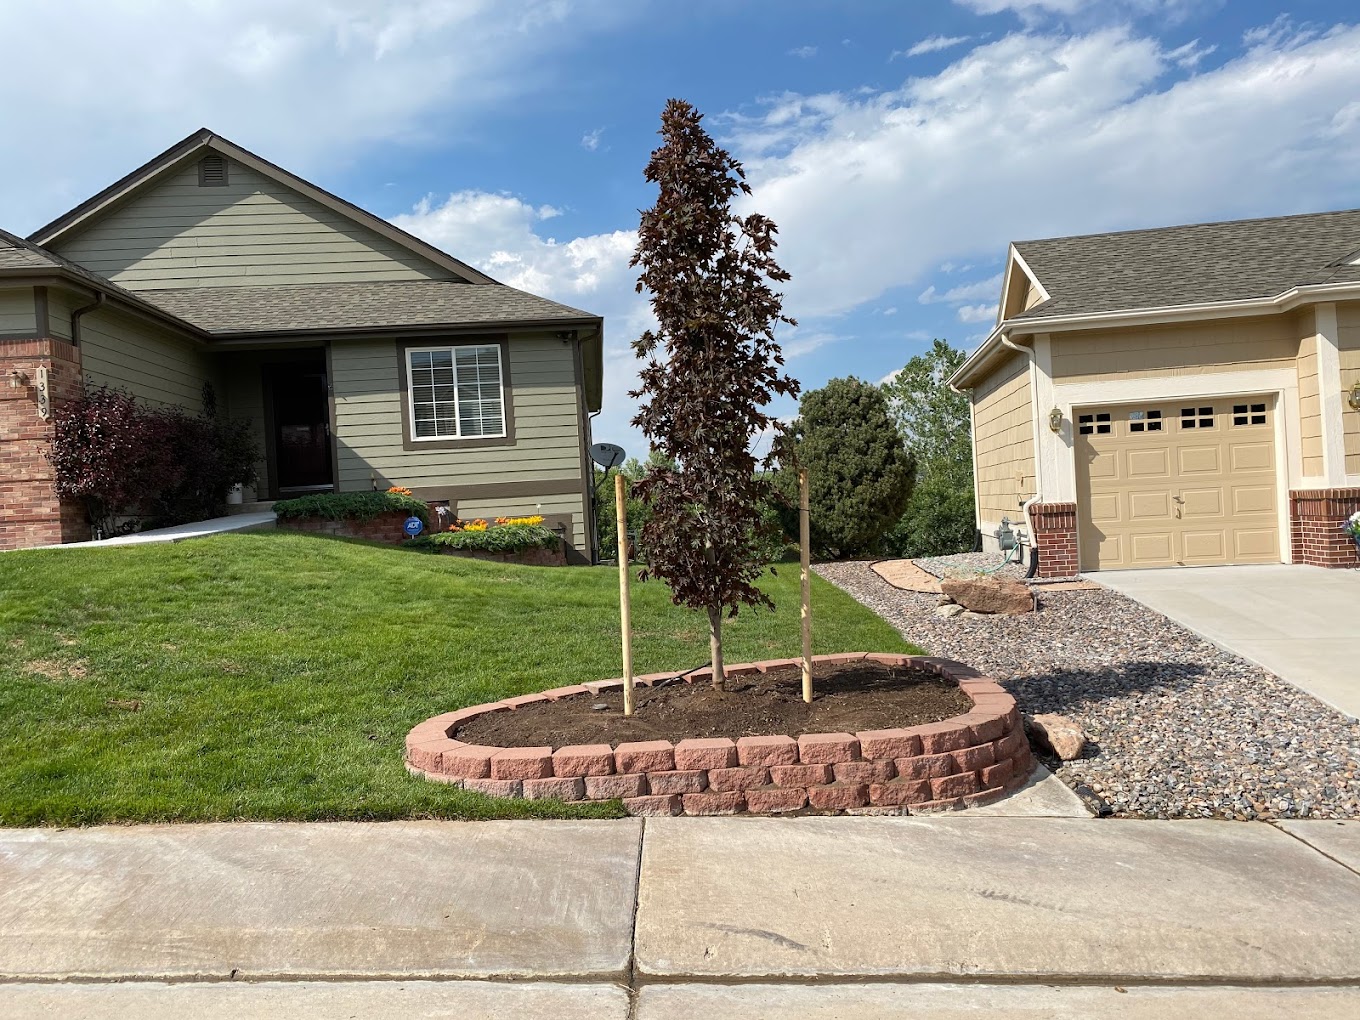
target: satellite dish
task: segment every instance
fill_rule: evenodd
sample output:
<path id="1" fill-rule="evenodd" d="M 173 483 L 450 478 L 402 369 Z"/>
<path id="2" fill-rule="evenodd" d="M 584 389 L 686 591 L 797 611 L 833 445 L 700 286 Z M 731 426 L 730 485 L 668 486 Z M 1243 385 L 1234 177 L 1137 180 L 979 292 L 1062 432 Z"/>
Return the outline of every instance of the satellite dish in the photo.
<path id="1" fill-rule="evenodd" d="M 607 471 L 623 463 L 626 455 L 625 450 L 620 446 L 610 443 L 598 443 L 591 446 L 590 453 L 592 460 Z"/>

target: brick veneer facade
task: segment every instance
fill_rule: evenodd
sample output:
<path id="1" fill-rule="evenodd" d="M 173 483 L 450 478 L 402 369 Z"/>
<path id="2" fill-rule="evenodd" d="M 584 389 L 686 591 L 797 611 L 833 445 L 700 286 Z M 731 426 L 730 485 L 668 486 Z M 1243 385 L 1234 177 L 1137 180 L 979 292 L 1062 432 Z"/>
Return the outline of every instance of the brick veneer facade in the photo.
<path id="1" fill-rule="evenodd" d="M 1039 503 L 1031 507 L 1030 513 L 1033 523 L 1035 547 L 1039 554 L 1038 577 L 1068 577 L 1077 574 L 1079 569 L 1077 539 L 1077 507 L 1075 503 Z"/>
<path id="2" fill-rule="evenodd" d="M 410 515 L 403 511 L 386 511 L 369 520 L 346 519 L 333 520 L 316 517 L 288 518 L 280 517 L 275 524 L 277 528 L 361 539 L 398 545 L 409 540 L 403 529 L 404 522 Z"/>
<path id="3" fill-rule="evenodd" d="M 1294 563 L 1330 568 L 1354 568 L 1360 565 L 1360 561 L 1354 541 L 1342 529 L 1343 523 L 1360 508 L 1360 488 L 1336 488 L 1332 489 L 1290 491 L 1290 516 L 1292 557 Z"/>
<path id="4" fill-rule="evenodd" d="M 1035 766 L 1014 699 L 997 684 L 964 664 L 945 659 L 869 653 L 815 656 L 816 662 L 835 663 L 864 660 L 927 670 L 954 681 L 975 703 L 970 713 L 915 727 L 857 732 L 706 739 L 567 746 L 505 748 L 467 744 L 455 738 L 459 727 L 478 715 L 621 687 L 622 680 L 600 681 L 511 698 L 434 717 L 414 728 L 406 738 L 407 769 L 428 779 L 495 796 L 572 801 L 619 799 L 630 813 L 644 815 L 829 812 L 917 813 L 956 809 L 990 802 L 1023 785 Z M 730 675 L 761 672 L 799 664 L 792 658 L 731 666 Z M 641 685 L 676 679 L 676 673 L 656 673 L 635 678 Z M 708 672 L 703 670 L 684 676 L 688 682 L 708 683 Z"/>
<path id="5" fill-rule="evenodd" d="M 55 339 L 0 340 L 0 549 L 11 549 L 90 539 L 90 531 L 83 509 L 77 504 L 60 501 L 53 490 L 54 469 L 49 456 L 54 433 L 53 421 L 40 419 L 35 386 L 39 367 L 47 368 L 52 409 L 77 396 L 82 382 L 79 349 L 67 342 Z M 23 386 L 10 385 L 16 371 L 26 378 Z"/>

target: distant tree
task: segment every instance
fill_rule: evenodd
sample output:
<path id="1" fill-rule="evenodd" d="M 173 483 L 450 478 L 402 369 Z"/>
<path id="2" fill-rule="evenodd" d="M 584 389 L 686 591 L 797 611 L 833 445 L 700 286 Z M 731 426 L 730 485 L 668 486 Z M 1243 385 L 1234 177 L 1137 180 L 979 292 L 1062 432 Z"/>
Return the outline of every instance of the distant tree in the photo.
<path id="1" fill-rule="evenodd" d="M 737 217 L 729 205 L 736 194 L 750 194 L 741 164 L 714 143 L 701 125 L 702 115 L 685 101 L 671 99 L 662 113 L 662 144 L 652 154 L 644 176 L 660 188 L 656 204 L 641 214 L 638 244 L 631 265 L 641 267 L 637 290 L 648 291 L 657 326 L 632 343 L 635 353 L 644 360 L 640 388 L 630 395 L 642 401 L 635 422 L 665 462 L 649 468 L 634 489 L 650 513 L 640 534 L 647 564 L 641 577 L 658 576 L 669 585 L 674 603 L 705 611 L 709 622 L 713 684 L 723 689 L 722 619 L 736 616 L 740 605 L 773 606 L 755 583 L 763 571 L 764 506 L 770 483 L 759 476 L 751 442 L 765 430 L 781 435 L 783 427 L 764 410 L 776 395 L 798 395 L 798 383 L 782 371 L 784 360 L 773 333 L 778 323 L 794 324 L 782 312 L 782 296 L 771 287 L 790 278 L 774 259 L 776 224 L 760 214 Z"/>
<path id="2" fill-rule="evenodd" d="M 895 419 L 917 466 L 916 485 L 905 512 L 887 540 L 887 549 L 901 556 L 947 555 L 972 549 L 975 527 L 970 419 L 968 397 L 949 388 L 946 381 L 964 362 L 966 353 L 937 338 L 927 353 L 913 357 L 884 387 Z"/>
<path id="3" fill-rule="evenodd" d="M 825 387 L 804 394 L 792 432 L 792 458 L 781 475 L 780 484 L 789 500 L 796 492 L 793 462 L 809 471 L 810 538 L 819 554 L 840 557 L 869 555 L 878 552 L 884 535 L 901 518 L 911 493 L 915 469 L 881 388 L 853 377 L 831 380 Z"/>

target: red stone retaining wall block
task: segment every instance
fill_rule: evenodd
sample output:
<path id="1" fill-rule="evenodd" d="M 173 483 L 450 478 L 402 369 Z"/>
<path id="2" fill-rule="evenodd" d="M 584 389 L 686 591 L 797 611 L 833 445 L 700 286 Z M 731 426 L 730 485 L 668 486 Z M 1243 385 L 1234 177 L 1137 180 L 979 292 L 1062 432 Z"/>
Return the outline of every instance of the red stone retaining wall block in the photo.
<path id="1" fill-rule="evenodd" d="M 47 370 L 50 401 L 53 411 L 78 395 L 81 389 L 81 362 L 78 347 L 59 339 L 0 340 L 0 550 L 87 540 L 92 536 L 84 510 L 79 504 L 60 500 L 53 489 L 54 471 L 50 455 L 55 430 L 52 420 L 39 418 L 36 384 L 39 367 Z M 14 372 L 21 374 L 23 385 L 11 386 Z"/>
<path id="2" fill-rule="evenodd" d="M 1294 563 L 1330 568 L 1354 568 L 1360 565 L 1360 559 L 1354 542 L 1342 529 L 1343 523 L 1360 508 L 1360 488 L 1335 488 L 1290 492 L 1290 508 L 1292 559 Z"/>
<path id="3" fill-rule="evenodd" d="M 568 801 L 621 799 L 628 813 L 640 815 L 775 813 L 798 811 L 892 813 L 948 810 L 988 803 L 1026 782 L 1035 765 L 1014 699 L 993 681 L 962 664 L 941 658 L 857 653 L 851 656 L 816 656 L 817 662 L 867 660 L 931 671 L 956 682 L 974 703 L 970 712 L 940 722 L 905 728 L 845 733 L 758 736 L 729 739 L 691 739 L 672 744 L 665 740 L 561 747 L 497 748 L 466 744 L 456 739 L 458 727 L 474 716 L 491 711 L 509 711 L 568 691 L 578 693 L 621 685 L 618 680 L 596 682 L 537 696 L 521 696 L 434 717 L 412 729 L 406 740 L 406 765 L 411 772 L 485 794 Z M 732 667 L 747 672 L 774 667 L 772 662 Z M 707 683 L 706 675 L 691 674 L 690 682 Z"/>
<path id="4" fill-rule="evenodd" d="M 1034 533 L 1032 537 L 1039 554 L 1038 577 L 1062 577 L 1075 575 L 1079 569 L 1077 539 L 1077 507 L 1075 503 L 1037 503 L 1030 510 Z"/>

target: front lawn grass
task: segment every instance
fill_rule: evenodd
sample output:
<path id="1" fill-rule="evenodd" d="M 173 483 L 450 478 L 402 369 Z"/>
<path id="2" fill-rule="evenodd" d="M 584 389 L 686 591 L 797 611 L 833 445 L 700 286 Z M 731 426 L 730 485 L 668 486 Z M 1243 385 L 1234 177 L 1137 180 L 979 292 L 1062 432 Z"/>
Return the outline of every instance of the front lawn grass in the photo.
<path id="1" fill-rule="evenodd" d="M 413 778 L 402 767 L 403 737 L 413 725 L 434 714 L 495 699 L 620 674 L 616 571 L 609 568 L 529 568 L 415 554 L 391 548 L 282 532 L 260 532 L 168 544 L 105 549 L 45 550 L 0 555 L 0 825 L 250 819 L 350 819 L 616 816 L 618 803 L 583 806 L 493 799 Z M 633 586 L 636 671 L 695 667 L 707 661 L 707 625 L 699 615 L 673 606 L 661 582 Z M 726 659 L 737 662 L 799 654 L 797 565 L 764 580 L 778 611 L 745 611 L 726 627 Z M 824 580 L 813 577 L 814 639 L 817 652 L 910 649 L 889 625 Z"/>

